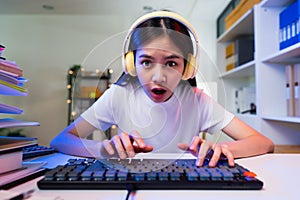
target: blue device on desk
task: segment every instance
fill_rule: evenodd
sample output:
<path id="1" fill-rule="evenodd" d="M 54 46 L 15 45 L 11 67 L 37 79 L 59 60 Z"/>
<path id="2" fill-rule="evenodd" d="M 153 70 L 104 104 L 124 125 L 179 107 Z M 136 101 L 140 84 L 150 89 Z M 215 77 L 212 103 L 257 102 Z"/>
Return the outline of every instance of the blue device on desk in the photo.
<path id="1" fill-rule="evenodd" d="M 167 159 L 142 159 L 126 159 L 122 160 L 118 159 L 99 160 L 91 159 L 70 159 L 67 164 L 58 166 L 46 172 L 43 179 L 38 182 L 39 189 L 125 189 L 129 190 L 148 189 L 199 189 L 213 189 L 226 190 L 231 189 L 238 190 L 260 190 L 263 186 L 263 182 L 257 179 L 254 173 L 243 167 L 235 163 L 235 167 L 230 167 L 226 160 L 220 160 L 217 167 L 208 167 L 208 159 L 202 168 L 195 165 L 195 159 L 179 159 L 175 160 Z"/>
<path id="2" fill-rule="evenodd" d="M 26 147 L 22 149 L 23 151 L 23 161 L 24 159 L 33 158 L 39 156 L 47 155 L 53 153 L 57 151 L 54 148 L 50 147 L 43 146 L 39 145 L 34 145 L 32 146 Z"/>

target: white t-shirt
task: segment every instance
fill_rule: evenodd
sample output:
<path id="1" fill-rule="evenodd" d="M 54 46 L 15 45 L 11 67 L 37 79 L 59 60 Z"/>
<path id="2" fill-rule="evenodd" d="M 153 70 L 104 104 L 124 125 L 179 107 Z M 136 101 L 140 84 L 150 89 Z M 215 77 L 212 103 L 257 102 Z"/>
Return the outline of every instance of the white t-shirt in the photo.
<path id="1" fill-rule="evenodd" d="M 113 125 L 117 125 L 120 131 L 129 133 L 134 130 L 138 131 L 143 138 L 145 143 L 154 147 L 153 152 L 180 152 L 177 146 L 178 143 L 190 143 L 193 137 L 201 132 L 207 132 L 212 134 L 218 132 L 226 126 L 233 118 L 233 114 L 228 112 L 200 89 L 192 88 L 187 81 L 181 81 L 171 98 L 165 102 L 159 103 L 153 102 L 146 94 L 140 84 L 129 82 L 126 86 L 121 86 L 113 84 L 92 106 L 81 115 L 87 121 L 98 129 L 105 130 L 109 128 Z"/>

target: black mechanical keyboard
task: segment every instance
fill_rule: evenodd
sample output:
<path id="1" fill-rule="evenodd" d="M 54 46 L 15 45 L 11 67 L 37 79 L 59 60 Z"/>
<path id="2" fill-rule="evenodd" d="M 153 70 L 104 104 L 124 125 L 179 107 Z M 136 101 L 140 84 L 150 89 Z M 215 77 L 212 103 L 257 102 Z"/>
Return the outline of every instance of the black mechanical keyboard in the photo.
<path id="1" fill-rule="evenodd" d="M 176 160 L 160 159 L 126 159 L 122 160 L 118 159 L 103 160 L 87 159 L 70 159 L 67 164 L 59 166 L 46 172 L 43 179 L 38 182 L 39 189 L 132 189 L 136 190 L 139 189 L 220 189 L 260 190 L 263 186 L 263 182 L 257 179 L 254 173 L 243 167 L 237 164 L 233 167 L 228 166 L 227 161 L 220 161 L 217 166 L 212 168 L 208 166 L 208 161 L 201 167 L 195 166 L 195 159 L 180 159 Z"/>

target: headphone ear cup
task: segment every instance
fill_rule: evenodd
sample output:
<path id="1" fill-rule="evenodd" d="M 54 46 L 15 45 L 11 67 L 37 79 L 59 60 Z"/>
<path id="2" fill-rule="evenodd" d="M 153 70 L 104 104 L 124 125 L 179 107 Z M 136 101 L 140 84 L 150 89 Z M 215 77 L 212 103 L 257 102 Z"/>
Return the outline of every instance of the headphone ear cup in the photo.
<path id="1" fill-rule="evenodd" d="M 186 66 L 183 74 L 182 79 L 185 80 L 192 78 L 195 76 L 195 73 L 197 69 L 196 68 L 196 59 L 194 55 L 190 54 L 188 54 L 188 57 Z"/>
<path id="2" fill-rule="evenodd" d="M 124 57 L 125 61 L 124 64 L 123 68 L 124 66 L 124 71 L 126 74 L 130 74 L 132 76 L 136 76 L 136 73 L 134 61 L 134 55 L 133 51 L 130 51 L 125 54 L 125 59 Z"/>

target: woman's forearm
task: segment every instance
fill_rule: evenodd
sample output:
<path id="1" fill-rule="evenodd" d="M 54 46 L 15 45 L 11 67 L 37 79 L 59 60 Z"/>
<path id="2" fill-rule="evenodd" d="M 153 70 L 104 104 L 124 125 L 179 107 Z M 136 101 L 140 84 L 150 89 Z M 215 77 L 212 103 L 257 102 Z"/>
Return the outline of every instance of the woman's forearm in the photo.
<path id="1" fill-rule="evenodd" d="M 264 154 L 268 153 L 272 153 L 274 150 L 274 145 L 272 141 L 264 137 L 254 135 L 248 137 L 244 139 L 238 140 L 231 142 L 226 142 L 226 144 L 234 156 L 234 158 L 238 158 L 247 157 Z"/>
<path id="2" fill-rule="evenodd" d="M 100 158 L 102 157 L 100 153 L 101 141 L 94 140 L 90 140 L 83 138 L 78 137 L 70 133 L 66 132 L 62 133 L 57 136 L 51 141 L 50 146 L 63 153 L 79 156 L 86 157 L 91 157 Z"/>

